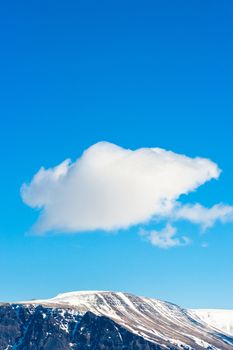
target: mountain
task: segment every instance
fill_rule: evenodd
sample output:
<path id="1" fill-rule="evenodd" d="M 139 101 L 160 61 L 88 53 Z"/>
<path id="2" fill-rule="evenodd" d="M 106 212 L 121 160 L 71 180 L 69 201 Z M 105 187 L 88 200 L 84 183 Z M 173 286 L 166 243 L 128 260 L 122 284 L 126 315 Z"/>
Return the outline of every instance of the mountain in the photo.
<path id="1" fill-rule="evenodd" d="M 210 309 L 200 309 L 198 310 L 190 310 L 191 313 L 194 318 L 197 317 L 210 326 L 218 329 L 232 336 L 233 336 L 233 310 Z"/>
<path id="2" fill-rule="evenodd" d="M 168 349 L 199 350 L 203 349 L 214 350 L 228 350 L 233 349 L 233 336 L 226 326 L 223 312 L 221 316 L 223 326 L 221 331 L 221 325 L 209 321 L 208 317 L 204 317 L 200 310 L 186 310 L 174 304 L 154 299 L 136 296 L 128 293 L 112 292 L 91 292 L 87 291 L 61 294 L 52 299 L 27 301 L 14 304 L 1 304 L 0 309 L 0 350 L 114 350 L 163 350 Z"/>

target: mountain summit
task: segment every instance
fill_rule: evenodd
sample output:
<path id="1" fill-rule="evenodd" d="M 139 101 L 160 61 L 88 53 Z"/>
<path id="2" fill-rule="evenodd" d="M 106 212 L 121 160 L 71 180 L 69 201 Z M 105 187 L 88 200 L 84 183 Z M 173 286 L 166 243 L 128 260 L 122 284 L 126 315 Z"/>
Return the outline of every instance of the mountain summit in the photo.
<path id="1" fill-rule="evenodd" d="M 83 291 L 60 294 L 52 299 L 27 301 L 14 304 L 3 304 L 0 308 L 0 350 L 35 350 L 39 349 L 48 350 L 84 350 L 88 349 L 97 350 L 127 350 L 131 349 L 140 350 L 180 349 L 193 350 L 209 349 L 218 350 L 228 350 L 233 349 L 233 335 L 232 331 L 233 317 L 233 311 L 226 310 L 226 316 L 224 320 L 224 310 L 220 313 L 221 317 L 216 323 L 216 310 L 188 310 L 171 303 L 155 299 L 136 296 L 128 293 L 116 292 Z"/>

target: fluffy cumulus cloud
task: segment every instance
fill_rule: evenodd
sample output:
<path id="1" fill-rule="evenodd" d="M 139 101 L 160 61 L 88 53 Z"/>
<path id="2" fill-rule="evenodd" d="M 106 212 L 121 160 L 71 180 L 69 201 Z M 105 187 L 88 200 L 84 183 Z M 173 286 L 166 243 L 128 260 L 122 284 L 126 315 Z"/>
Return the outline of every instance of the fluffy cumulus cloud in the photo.
<path id="1" fill-rule="evenodd" d="M 30 183 L 24 184 L 21 189 L 21 194 L 24 202 L 31 207 L 40 209 L 40 216 L 33 230 L 39 233 L 50 231 L 75 232 L 101 229 L 107 231 L 119 229 L 125 229 L 131 226 L 148 222 L 152 219 L 167 218 L 174 221 L 183 219 L 200 224 L 204 227 L 210 226 L 217 220 L 226 221 L 231 219 L 233 215 L 232 207 L 221 204 L 208 209 L 198 204 L 183 206 L 177 202 L 180 196 L 195 190 L 201 185 L 212 179 L 217 179 L 220 174 L 220 170 L 216 164 L 210 160 L 202 158 L 192 158 L 159 148 L 143 148 L 135 150 L 129 150 L 107 142 L 100 142 L 87 149 L 73 164 L 69 158 L 54 168 L 46 169 L 42 168 L 35 174 Z M 171 232 L 170 226 L 163 232 Z M 169 238 L 173 241 L 173 235 Z"/>

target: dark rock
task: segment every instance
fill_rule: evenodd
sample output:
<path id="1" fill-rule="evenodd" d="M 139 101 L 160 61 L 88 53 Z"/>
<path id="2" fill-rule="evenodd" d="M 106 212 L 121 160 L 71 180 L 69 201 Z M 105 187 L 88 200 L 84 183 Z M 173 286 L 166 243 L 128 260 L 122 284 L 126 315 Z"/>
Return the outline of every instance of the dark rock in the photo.
<path id="1" fill-rule="evenodd" d="M 104 316 L 100 317 L 88 311 L 83 317 L 69 310 L 46 308 L 42 306 L 33 307 L 35 306 L 13 305 L 8 304 L 0 306 L 0 350 L 97 350 L 161 350 L 164 348 L 159 345 L 152 343 L 120 326 L 110 319 Z"/>

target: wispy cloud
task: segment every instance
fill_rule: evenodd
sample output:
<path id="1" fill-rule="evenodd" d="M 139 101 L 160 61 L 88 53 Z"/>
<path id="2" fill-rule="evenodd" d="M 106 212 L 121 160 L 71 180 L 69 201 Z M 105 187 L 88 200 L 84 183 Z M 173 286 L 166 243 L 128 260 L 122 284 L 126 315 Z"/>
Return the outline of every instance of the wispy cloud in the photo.
<path id="1" fill-rule="evenodd" d="M 197 203 L 195 204 L 189 204 L 185 205 L 179 204 L 174 209 L 170 216 L 175 220 L 187 220 L 195 224 L 201 225 L 204 230 L 211 227 L 218 221 L 222 223 L 233 221 L 233 206 L 222 204 L 224 203 L 217 204 L 209 208 L 203 206 Z"/>
<path id="2" fill-rule="evenodd" d="M 167 224 L 165 228 L 159 231 L 160 230 L 145 230 L 141 229 L 139 233 L 143 237 L 151 243 L 151 244 L 160 248 L 166 249 L 179 246 L 185 246 L 191 243 L 191 240 L 186 236 L 178 237 L 176 236 L 177 232 L 177 229 L 173 226 L 169 224 Z"/>
<path id="3" fill-rule="evenodd" d="M 208 246 L 209 246 L 207 242 L 203 242 L 201 245 L 202 248 L 208 248 Z"/>

